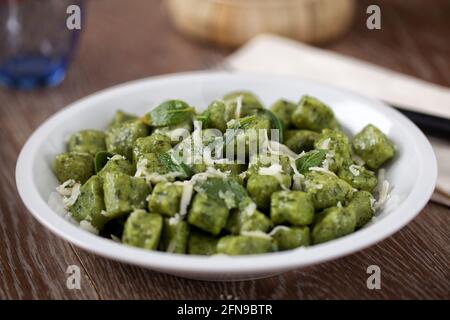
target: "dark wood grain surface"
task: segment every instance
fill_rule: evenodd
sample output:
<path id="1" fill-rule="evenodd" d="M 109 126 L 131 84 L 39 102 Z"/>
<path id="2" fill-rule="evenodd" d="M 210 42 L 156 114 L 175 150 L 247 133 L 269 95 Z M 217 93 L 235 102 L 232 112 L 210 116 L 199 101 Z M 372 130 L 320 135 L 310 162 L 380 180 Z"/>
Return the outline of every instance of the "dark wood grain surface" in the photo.
<path id="1" fill-rule="evenodd" d="M 437 204 L 428 203 L 416 219 L 393 236 L 370 248 L 340 259 L 262 280 L 229 283 L 191 281 L 104 259 L 79 249 L 50 233 L 27 212 L 16 191 L 14 173 L 16 160 L 21 147 L 33 130 L 49 116 L 69 103 L 96 91 L 124 81 L 165 73 L 203 69 L 220 61 L 231 50 L 216 48 L 194 42 L 177 34 L 170 25 L 161 1 L 147 0 L 97 0 L 89 2 L 84 31 L 79 49 L 65 81 L 57 88 L 23 93 L 0 88 L 0 298 L 65 299 L 76 298 L 99 299 L 165 299 L 188 298 L 223 299 L 283 299 L 287 298 L 312 299 L 365 298 L 388 299 L 392 298 L 411 299 L 450 298 L 450 274 L 449 270 L 450 242 L 450 209 Z M 352 29 L 345 37 L 324 47 L 365 60 L 442 85 L 450 86 L 450 1 L 434 1 L 390 1 L 358 1 L 357 15 Z M 382 7 L 382 30 L 370 31 L 365 28 L 366 6 L 376 2 Z M 80 266 L 82 273 L 81 290 L 69 290 L 66 286 L 66 267 L 73 264 Z M 381 290 L 370 290 L 366 288 L 367 267 L 374 264 L 380 266 L 382 279 Z"/>

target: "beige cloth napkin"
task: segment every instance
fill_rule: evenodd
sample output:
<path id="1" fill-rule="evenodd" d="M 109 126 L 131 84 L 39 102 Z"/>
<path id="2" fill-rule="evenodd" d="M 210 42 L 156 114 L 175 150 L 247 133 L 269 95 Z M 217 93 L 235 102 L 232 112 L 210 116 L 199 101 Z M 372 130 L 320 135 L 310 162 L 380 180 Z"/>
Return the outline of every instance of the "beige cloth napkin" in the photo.
<path id="1" fill-rule="evenodd" d="M 409 76 L 380 67 L 360 60 L 310 46 L 288 39 L 272 35 L 260 35 L 253 39 L 226 59 L 223 66 L 232 70 L 261 73 L 269 73 L 301 76 L 301 77 L 346 88 L 365 95 L 380 99 L 396 105 L 405 106 L 414 111 L 422 112 L 450 119 L 450 88 L 440 86 Z M 450 142 L 430 138 L 438 160 L 438 180 L 436 190 L 431 200 L 450 206 Z"/>

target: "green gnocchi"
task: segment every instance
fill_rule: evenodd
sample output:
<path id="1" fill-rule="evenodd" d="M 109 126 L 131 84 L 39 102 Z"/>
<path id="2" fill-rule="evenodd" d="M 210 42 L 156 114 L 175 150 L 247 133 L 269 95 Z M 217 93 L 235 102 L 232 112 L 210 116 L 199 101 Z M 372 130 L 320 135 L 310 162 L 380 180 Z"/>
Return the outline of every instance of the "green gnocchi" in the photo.
<path id="1" fill-rule="evenodd" d="M 395 157 L 396 147 L 386 134 L 372 124 L 366 126 L 352 138 L 345 134 L 331 108 L 317 98 L 303 95 L 298 102 L 280 99 L 267 110 L 256 95 L 247 91 L 235 91 L 211 102 L 203 112 L 198 113 L 194 107 L 181 100 L 168 100 L 141 116 L 117 111 L 105 131 L 89 129 L 76 132 L 69 137 L 66 151 L 55 156 L 53 163 L 54 174 L 61 184 L 57 189 L 70 216 L 87 230 L 130 246 L 172 253 L 209 256 L 218 254 L 235 255 L 261 254 L 320 244 L 349 234 L 367 225 L 386 200 L 389 189 L 382 166 Z"/>

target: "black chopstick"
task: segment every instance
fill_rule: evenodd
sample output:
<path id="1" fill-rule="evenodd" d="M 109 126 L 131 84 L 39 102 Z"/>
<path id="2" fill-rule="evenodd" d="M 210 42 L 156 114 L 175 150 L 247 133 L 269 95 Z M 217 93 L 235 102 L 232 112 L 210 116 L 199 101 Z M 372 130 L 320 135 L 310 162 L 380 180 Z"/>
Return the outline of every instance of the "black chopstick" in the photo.
<path id="1" fill-rule="evenodd" d="M 440 117 L 408 110 L 404 108 L 396 106 L 392 106 L 396 109 L 402 113 L 417 125 L 421 129 L 427 134 L 430 135 L 448 140 L 450 140 L 450 119 Z"/>

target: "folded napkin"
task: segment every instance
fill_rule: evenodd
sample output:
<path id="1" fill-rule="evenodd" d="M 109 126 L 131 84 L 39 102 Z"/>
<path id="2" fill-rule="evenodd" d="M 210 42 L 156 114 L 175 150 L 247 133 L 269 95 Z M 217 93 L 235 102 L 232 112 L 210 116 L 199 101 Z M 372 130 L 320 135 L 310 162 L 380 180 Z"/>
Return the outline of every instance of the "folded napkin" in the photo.
<path id="1" fill-rule="evenodd" d="M 295 75 L 305 78 L 342 87 L 369 96 L 376 98 L 412 111 L 420 112 L 450 119 L 450 108 L 444 106 L 450 106 L 450 89 L 390 70 L 353 58 L 303 44 L 296 41 L 273 35 L 261 35 L 256 37 L 227 58 L 222 65 L 229 69 L 239 71 Z M 450 207 L 450 142 L 430 138 L 438 160 L 438 182 L 432 200 Z M 389 82 L 389 86 L 384 85 Z"/>

